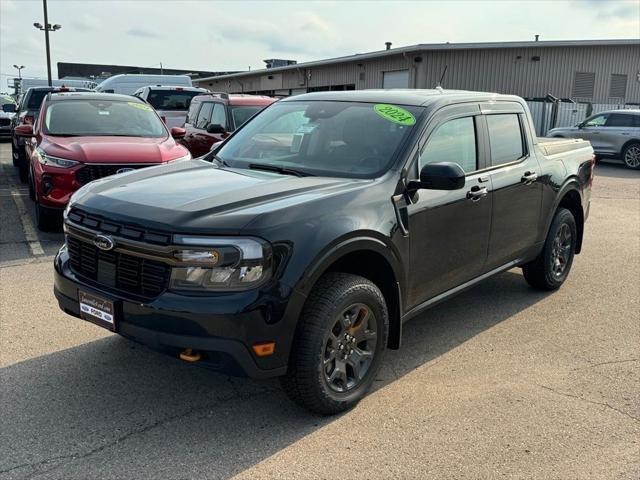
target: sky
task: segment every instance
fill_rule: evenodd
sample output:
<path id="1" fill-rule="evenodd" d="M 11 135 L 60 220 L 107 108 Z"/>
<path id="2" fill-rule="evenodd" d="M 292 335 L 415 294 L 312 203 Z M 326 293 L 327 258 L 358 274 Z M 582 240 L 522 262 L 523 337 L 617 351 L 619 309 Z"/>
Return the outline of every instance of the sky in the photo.
<path id="1" fill-rule="evenodd" d="M 63 29 L 50 34 L 53 78 L 57 78 L 56 61 L 70 62 L 146 66 L 160 66 L 190 70 L 224 71 L 264 68 L 263 59 L 274 58 L 296 59 L 300 62 L 385 49 L 384 42 L 391 41 L 397 47 L 421 43 L 514 41 L 533 40 L 535 34 L 546 40 L 640 38 L 640 0 L 514 0 L 332 1 L 309 0 L 303 1 L 123 0 L 48 0 L 49 22 L 61 24 Z M 25 65 L 22 76 L 46 78 L 46 62 L 43 33 L 32 26 L 34 22 L 43 23 L 42 0 L 0 0 L 0 91 L 7 90 L 7 78 L 15 76 L 14 64 Z"/>

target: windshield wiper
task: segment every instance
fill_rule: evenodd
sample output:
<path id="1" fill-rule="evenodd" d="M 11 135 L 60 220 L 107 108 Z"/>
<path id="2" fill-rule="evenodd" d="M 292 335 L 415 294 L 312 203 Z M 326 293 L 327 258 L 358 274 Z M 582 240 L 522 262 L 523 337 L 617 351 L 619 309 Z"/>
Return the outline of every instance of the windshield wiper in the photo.
<path id="1" fill-rule="evenodd" d="M 312 174 L 295 169 L 286 167 L 279 166 L 268 164 L 259 164 L 253 163 L 248 165 L 250 169 L 269 171 L 287 175 L 291 175 L 299 177 L 312 176 L 314 175 Z"/>

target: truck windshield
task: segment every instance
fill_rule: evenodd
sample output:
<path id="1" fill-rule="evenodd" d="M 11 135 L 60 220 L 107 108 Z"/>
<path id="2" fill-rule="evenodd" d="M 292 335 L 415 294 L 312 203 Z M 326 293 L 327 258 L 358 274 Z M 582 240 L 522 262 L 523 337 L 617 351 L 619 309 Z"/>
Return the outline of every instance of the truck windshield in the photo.
<path id="1" fill-rule="evenodd" d="M 130 101 L 83 100 L 79 99 L 53 102 L 49 105 L 45 113 L 44 126 L 45 133 L 50 135 L 69 136 L 118 136 L 159 138 L 167 136 L 166 130 L 157 115 L 150 106 L 138 101 Z"/>
<path id="2" fill-rule="evenodd" d="M 172 90 L 151 90 L 147 99 L 149 104 L 153 106 L 156 110 L 171 111 L 187 111 L 193 97 L 202 94 L 202 92 L 196 91 Z"/>
<path id="3" fill-rule="evenodd" d="M 227 165 L 236 168 L 254 168 L 264 165 L 273 169 L 287 169 L 312 175 L 364 178 L 373 178 L 383 173 L 390 167 L 401 144 L 415 125 L 423 107 L 332 101 L 289 101 L 274 104 L 260 113 L 224 144 L 216 156 Z"/>

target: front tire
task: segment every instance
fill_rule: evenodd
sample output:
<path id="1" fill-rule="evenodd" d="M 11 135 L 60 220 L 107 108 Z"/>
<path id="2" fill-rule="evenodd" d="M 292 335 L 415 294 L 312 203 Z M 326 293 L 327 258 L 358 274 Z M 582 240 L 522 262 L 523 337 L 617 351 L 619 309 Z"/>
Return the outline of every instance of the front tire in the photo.
<path id="1" fill-rule="evenodd" d="M 522 266 L 525 279 L 533 288 L 548 291 L 558 289 L 564 282 L 568 276 L 574 258 L 577 238 L 577 229 L 573 214 L 568 209 L 560 208 L 556 213 L 547 236 L 542 252 L 531 262 Z"/>
<path id="2" fill-rule="evenodd" d="M 44 207 L 39 203 L 36 195 L 35 204 L 35 210 L 36 224 L 38 229 L 43 232 L 53 232 L 61 230 L 62 220 L 62 216 L 60 212 Z"/>
<path id="3" fill-rule="evenodd" d="M 287 375 L 281 379 L 283 389 L 292 400 L 310 411 L 323 415 L 335 414 L 353 407 L 366 395 L 380 367 L 387 342 L 388 328 L 388 313 L 385 299 L 376 285 L 367 279 L 355 275 L 340 273 L 329 273 L 320 278 L 309 297 L 301 315 L 292 347 Z"/>
<path id="4" fill-rule="evenodd" d="M 640 169 L 640 143 L 635 142 L 628 145 L 623 149 L 622 154 L 622 158 L 624 163 L 626 167 L 631 169 L 638 170 Z"/>

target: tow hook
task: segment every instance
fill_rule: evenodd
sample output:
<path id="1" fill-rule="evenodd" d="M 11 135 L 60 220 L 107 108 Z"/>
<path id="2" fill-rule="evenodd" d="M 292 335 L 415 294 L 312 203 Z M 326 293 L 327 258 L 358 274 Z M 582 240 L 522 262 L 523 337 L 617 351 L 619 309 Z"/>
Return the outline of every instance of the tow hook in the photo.
<path id="1" fill-rule="evenodd" d="M 194 351 L 190 348 L 187 348 L 180 353 L 179 356 L 180 359 L 187 362 L 193 363 L 198 361 L 201 360 L 201 356 L 199 352 Z"/>

